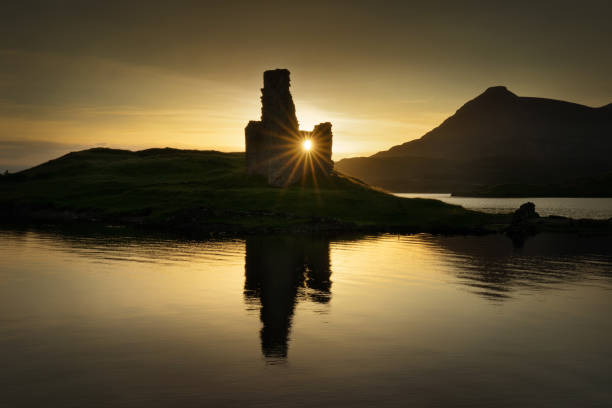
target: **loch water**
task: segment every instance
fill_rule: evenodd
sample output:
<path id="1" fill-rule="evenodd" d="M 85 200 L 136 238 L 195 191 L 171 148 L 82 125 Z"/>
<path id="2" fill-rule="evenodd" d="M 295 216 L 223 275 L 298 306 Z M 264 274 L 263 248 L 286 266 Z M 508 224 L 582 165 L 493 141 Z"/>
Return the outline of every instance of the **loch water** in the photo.
<path id="1" fill-rule="evenodd" d="M 139 236 L 124 230 L 108 228 L 103 231 L 0 229 L 0 407 L 232 407 L 491 406 L 585 407 L 612 406 L 612 238 L 541 234 L 516 247 L 503 235 L 473 236 L 396 235 L 310 236 L 275 236 L 214 240 L 187 240 L 156 236 Z"/>
<path id="2" fill-rule="evenodd" d="M 578 219 L 584 218 L 599 219 L 607 219 L 612 218 L 612 198 L 608 197 L 517 197 L 510 198 L 506 197 L 457 197 L 450 194 L 434 193 L 397 193 L 396 196 L 407 198 L 423 198 L 440 200 L 450 204 L 459 205 L 467 209 L 491 213 L 509 213 L 514 211 L 526 202 L 533 202 L 536 206 L 536 211 L 542 216 L 554 215 Z"/>

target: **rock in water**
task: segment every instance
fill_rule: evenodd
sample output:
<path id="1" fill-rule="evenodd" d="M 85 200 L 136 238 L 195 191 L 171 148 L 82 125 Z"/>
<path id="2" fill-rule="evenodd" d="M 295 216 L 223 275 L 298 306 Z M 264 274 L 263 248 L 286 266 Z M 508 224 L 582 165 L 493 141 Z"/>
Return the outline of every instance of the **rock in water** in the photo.
<path id="1" fill-rule="evenodd" d="M 514 212 L 512 220 L 512 224 L 516 224 L 527 220 L 540 217 L 538 213 L 535 210 L 535 204 L 532 202 L 527 202 L 523 204 Z"/>

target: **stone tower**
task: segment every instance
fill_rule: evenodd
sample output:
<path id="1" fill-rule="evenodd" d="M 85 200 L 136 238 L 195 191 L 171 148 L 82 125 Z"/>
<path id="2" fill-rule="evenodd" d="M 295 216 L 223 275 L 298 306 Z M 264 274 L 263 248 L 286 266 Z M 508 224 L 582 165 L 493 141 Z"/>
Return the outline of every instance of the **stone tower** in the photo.
<path id="1" fill-rule="evenodd" d="M 332 149 L 332 138 L 331 123 L 322 123 L 316 126 L 312 132 L 300 131 L 290 90 L 290 72 L 285 69 L 264 71 L 264 86 L 261 91 L 262 112 L 260 121 L 250 121 L 245 129 L 246 157 L 248 175 L 262 175 L 266 177 L 269 184 L 275 186 L 286 186 L 294 183 L 307 176 L 328 176 L 334 167 L 331 159 Z M 309 138 L 312 143 L 311 151 L 303 150 L 303 142 Z"/>

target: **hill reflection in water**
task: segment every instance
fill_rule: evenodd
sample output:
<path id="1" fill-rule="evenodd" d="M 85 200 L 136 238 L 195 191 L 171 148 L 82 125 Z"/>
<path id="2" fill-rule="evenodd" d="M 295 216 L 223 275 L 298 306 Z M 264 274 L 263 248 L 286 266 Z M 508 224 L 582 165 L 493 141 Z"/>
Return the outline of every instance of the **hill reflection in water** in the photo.
<path id="1" fill-rule="evenodd" d="M 585 277 L 612 276 L 612 271 L 609 266 L 612 261 L 612 239 L 608 237 L 600 237 L 593 239 L 572 235 L 542 234 L 531 238 L 521 247 L 512 246 L 504 236 L 462 237 L 458 236 L 450 237 L 433 236 L 425 238 L 413 238 L 450 263 L 455 264 L 454 272 L 460 283 L 467 286 L 472 292 L 492 300 L 501 300 L 512 297 L 512 293 L 520 289 L 533 290 L 544 290 L 548 288 L 554 288 L 556 284 L 579 281 Z"/>

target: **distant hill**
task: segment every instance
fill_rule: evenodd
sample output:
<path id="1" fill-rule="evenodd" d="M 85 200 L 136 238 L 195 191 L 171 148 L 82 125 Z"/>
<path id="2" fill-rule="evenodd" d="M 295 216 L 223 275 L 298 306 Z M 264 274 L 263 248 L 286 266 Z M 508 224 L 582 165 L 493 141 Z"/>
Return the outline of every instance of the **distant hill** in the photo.
<path id="1" fill-rule="evenodd" d="M 565 185 L 583 177 L 593 177 L 612 172 L 612 104 L 597 108 L 551 99 L 518 96 L 501 86 L 489 88 L 483 93 L 463 106 L 443 123 L 420 138 L 367 157 L 344 159 L 335 164 L 338 170 L 374 185 L 398 192 L 448 192 L 486 190 L 485 186 L 500 185 Z"/>
<path id="2" fill-rule="evenodd" d="M 453 192 L 453 196 L 475 197 L 612 197 L 612 173 L 607 173 L 599 176 L 577 178 L 561 184 L 506 184 L 485 186 L 475 190 L 467 191 L 457 191 Z"/>

